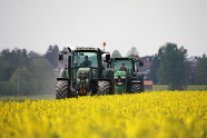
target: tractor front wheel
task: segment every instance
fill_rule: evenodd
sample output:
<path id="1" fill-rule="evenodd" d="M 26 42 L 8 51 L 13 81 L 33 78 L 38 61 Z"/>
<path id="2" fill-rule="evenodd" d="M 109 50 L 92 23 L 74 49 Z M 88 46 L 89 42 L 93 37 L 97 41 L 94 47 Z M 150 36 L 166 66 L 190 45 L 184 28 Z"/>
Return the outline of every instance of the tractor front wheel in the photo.
<path id="1" fill-rule="evenodd" d="M 110 94 L 110 82 L 108 81 L 98 81 L 98 89 L 97 94 L 99 95 L 103 95 Z"/>
<path id="2" fill-rule="evenodd" d="M 142 81 L 143 80 L 133 80 L 130 82 L 129 89 L 129 93 L 139 93 L 144 91 L 144 87 Z"/>
<path id="3" fill-rule="evenodd" d="M 68 98 L 68 82 L 66 81 L 58 81 L 56 85 L 56 99 L 61 99 Z"/>

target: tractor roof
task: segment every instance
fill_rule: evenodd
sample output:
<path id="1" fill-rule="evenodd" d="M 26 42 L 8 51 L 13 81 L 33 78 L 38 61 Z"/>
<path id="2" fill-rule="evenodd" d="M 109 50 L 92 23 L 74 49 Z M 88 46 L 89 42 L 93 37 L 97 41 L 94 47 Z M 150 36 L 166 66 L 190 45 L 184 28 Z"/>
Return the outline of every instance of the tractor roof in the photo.
<path id="1" fill-rule="evenodd" d="M 137 58 L 135 57 L 121 57 L 117 58 L 110 58 L 113 60 L 137 60 Z"/>
<path id="2" fill-rule="evenodd" d="M 90 52 L 88 51 L 95 52 L 101 51 L 99 52 L 104 53 L 101 49 L 97 48 L 85 47 L 80 47 L 82 48 L 77 48 L 73 51 L 80 51 L 85 52 L 83 51 Z"/>
<path id="3" fill-rule="evenodd" d="M 87 50 L 98 51 L 98 48 L 86 47 L 78 47 L 80 48 L 76 48 L 76 50 Z"/>

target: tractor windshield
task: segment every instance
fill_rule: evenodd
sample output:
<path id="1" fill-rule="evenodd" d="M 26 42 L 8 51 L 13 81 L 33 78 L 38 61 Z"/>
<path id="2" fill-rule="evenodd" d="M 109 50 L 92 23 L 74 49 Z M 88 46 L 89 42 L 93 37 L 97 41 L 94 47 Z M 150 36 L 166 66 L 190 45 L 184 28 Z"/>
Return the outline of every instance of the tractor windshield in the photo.
<path id="1" fill-rule="evenodd" d="M 124 71 L 129 72 L 127 73 L 133 72 L 133 64 L 131 60 L 123 60 L 117 59 L 119 60 L 112 60 L 111 64 L 111 68 L 112 68 L 118 71 Z"/>
<path id="2" fill-rule="evenodd" d="M 84 52 L 78 51 L 76 52 L 74 52 L 73 57 L 72 63 L 73 67 L 93 67 L 97 68 L 98 66 L 98 61 L 97 52 L 88 52 L 82 51 Z"/>

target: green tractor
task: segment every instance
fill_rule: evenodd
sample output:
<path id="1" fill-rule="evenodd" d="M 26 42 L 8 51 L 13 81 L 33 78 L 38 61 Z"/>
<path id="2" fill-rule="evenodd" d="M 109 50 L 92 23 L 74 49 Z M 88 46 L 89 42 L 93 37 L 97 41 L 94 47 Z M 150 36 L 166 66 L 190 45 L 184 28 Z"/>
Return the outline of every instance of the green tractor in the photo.
<path id="1" fill-rule="evenodd" d="M 110 68 L 114 70 L 113 89 L 113 90 L 115 94 L 130 93 L 139 93 L 144 91 L 144 82 L 143 75 L 139 75 L 138 72 L 138 66 L 143 66 L 143 64 L 138 57 L 127 57 L 125 58 L 111 58 L 110 61 Z"/>
<path id="2" fill-rule="evenodd" d="M 59 68 L 60 74 L 59 78 L 57 78 L 56 91 L 56 99 L 59 99 L 73 97 L 98 94 L 99 95 L 112 94 L 112 81 L 106 76 L 111 72 L 106 69 L 108 65 L 110 58 L 110 54 L 99 49 L 93 48 L 77 48 L 76 50 L 72 50 L 68 47 L 67 51 L 62 51 L 59 55 L 59 60 L 63 62 L 65 61 L 65 63 Z M 105 60 L 102 59 L 104 58 Z"/>

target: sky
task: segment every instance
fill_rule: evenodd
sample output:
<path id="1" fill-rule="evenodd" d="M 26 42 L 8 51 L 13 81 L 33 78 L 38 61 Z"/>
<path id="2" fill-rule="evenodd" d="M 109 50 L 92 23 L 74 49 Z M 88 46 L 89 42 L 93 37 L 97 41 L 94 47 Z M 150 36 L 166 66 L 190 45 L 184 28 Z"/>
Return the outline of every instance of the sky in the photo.
<path id="1" fill-rule="evenodd" d="M 24 48 L 41 53 L 45 53 L 49 45 L 53 45 L 57 44 L 61 49 L 64 47 L 69 46 L 73 49 L 79 46 L 86 46 L 102 48 L 103 41 L 106 41 L 106 50 L 111 52 L 114 50 L 119 50 L 124 57 L 129 49 L 132 47 L 136 47 L 140 56 L 152 55 L 157 53 L 158 49 L 167 42 L 172 42 L 185 47 L 188 51 L 188 56 L 200 56 L 205 53 L 207 53 L 207 0 L 0 0 L 0 50 L 7 48 Z"/>

